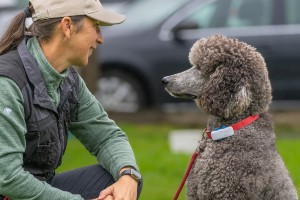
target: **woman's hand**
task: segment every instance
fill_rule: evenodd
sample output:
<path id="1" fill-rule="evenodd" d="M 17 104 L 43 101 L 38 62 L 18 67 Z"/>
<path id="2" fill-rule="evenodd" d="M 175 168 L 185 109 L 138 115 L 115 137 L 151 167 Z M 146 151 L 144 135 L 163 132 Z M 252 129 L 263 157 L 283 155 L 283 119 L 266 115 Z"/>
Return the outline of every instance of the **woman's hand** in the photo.
<path id="1" fill-rule="evenodd" d="M 137 198 L 137 190 L 138 184 L 136 180 L 129 175 L 124 175 L 115 183 L 102 191 L 99 196 L 96 200 L 111 200 L 109 199 L 118 200 L 136 200 Z M 111 196 L 112 198 L 108 197 Z"/>

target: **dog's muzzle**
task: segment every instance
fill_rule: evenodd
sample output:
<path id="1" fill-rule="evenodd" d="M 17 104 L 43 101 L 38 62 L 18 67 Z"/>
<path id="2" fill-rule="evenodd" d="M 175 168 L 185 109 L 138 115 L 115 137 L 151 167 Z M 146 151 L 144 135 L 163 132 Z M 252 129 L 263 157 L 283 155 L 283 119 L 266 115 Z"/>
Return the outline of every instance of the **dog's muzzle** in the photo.
<path id="1" fill-rule="evenodd" d="M 162 80 L 163 85 L 165 86 L 165 90 L 172 96 L 176 98 L 177 98 L 193 99 L 193 100 L 197 99 L 197 96 L 195 95 L 183 93 L 179 94 L 170 90 L 169 88 L 168 90 L 169 79 L 166 77 L 165 76 Z"/>
<path id="2" fill-rule="evenodd" d="M 162 83 L 165 87 L 169 82 L 169 81 L 165 76 L 162 80 Z"/>

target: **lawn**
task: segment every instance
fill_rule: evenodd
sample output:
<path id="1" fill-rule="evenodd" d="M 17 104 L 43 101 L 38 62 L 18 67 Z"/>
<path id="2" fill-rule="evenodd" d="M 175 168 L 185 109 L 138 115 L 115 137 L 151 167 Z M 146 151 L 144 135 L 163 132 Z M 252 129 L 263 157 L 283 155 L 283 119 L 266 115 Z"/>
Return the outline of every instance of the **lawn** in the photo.
<path id="1" fill-rule="evenodd" d="M 168 133 L 175 129 L 182 129 L 183 127 L 166 124 L 143 124 L 119 123 L 118 125 L 126 132 L 128 136 L 136 156 L 137 161 L 144 179 L 144 187 L 140 200 L 165 200 L 172 199 L 178 187 L 191 156 L 187 154 L 176 154 L 171 152 L 168 143 Z M 276 127 L 276 132 L 280 133 L 277 142 L 277 147 L 285 162 L 290 172 L 299 194 L 300 194 L 300 176 L 299 172 L 300 156 L 300 137 L 285 137 L 286 130 L 285 127 Z M 75 138 L 70 138 L 66 153 L 64 157 L 63 164 L 58 171 L 63 171 L 74 168 L 91 164 L 96 162 L 95 158 L 89 155 L 87 151 L 80 144 Z M 300 133 L 299 127 L 289 129 L 289 132 L 296 133 Z M 185 189 L 180 196 L 181 200 L 185 199 L 184 197 Z"/>

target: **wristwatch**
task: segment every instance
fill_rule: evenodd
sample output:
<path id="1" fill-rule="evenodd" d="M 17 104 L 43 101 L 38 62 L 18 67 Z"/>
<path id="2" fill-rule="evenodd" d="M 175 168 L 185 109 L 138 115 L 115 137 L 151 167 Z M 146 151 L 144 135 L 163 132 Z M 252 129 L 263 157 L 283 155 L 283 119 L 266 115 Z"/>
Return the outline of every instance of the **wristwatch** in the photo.
<path id="1" fill-rule="evenodd" d="M 140 183 L 142 178 L 140 173 L 136 170 L 132 168 L 130 169 L 124 170 L 124 171 L 120 173 L 120 177 L 124 176 L 125 175 L 129 175 L 133 178 L 139 183 Z"/>

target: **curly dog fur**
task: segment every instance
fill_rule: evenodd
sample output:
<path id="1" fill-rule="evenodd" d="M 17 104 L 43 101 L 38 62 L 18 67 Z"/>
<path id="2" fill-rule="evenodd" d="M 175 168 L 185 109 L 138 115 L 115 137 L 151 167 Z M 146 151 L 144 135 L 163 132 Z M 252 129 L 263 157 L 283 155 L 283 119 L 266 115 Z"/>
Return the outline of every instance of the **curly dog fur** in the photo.
<path id="1" fill-rule="evenodd" d="M 166 89 L 172 96 L 194 99 L 197 105 L 207 112 L 210 116 L 207 125 L 207 130 L 212 130 L 223 125 L 229 126 L 251 116 L 259 114 L 259 119 L 235 132 L 234 136 L 218 141 L 211 140 L 205 134 L 199 143 L 199 154 L 189 175 L 187 187 L 187 195 L 190 200 L 264 200 L 294 200 L 298 199 L 296 190 L 282 159 L 275 148 L 275 136 L 271 118 L 267 112 L 272 99 L 271 87 L 265 62 L 262 56 L 251 46 L 236 39 L 231 39 L 221 35 L 217 35 L 198 40 L 192 47 L 188 57 L 192 67 L 184 72 L 162 78 Z"/>

